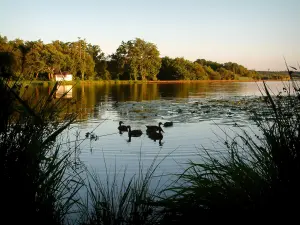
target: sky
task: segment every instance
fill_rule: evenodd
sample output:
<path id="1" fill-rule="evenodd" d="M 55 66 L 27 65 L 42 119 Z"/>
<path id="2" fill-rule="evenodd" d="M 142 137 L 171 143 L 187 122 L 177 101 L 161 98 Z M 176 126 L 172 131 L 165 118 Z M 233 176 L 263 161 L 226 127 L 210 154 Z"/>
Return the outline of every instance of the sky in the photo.
<path id="1" fill-rule="evenodd" d="M 122 41 L 132 40 L 136 38 L 141 38 L 148 42 L 155 43 L 162 56 L 179 57 L 194 61 L 199 58 L 223 63 L 231 61 L 239 63 L 249 69 L 262 70 L 285 70 L 284 56 L 290 66 L 297 66 L 297 62 L 300 62 L 300 50 L 299 46 L 300 36 L 300 0 L 172 0 L 60 0 L 0 0 L 0 35 L 5 36 L 10 40 L 18 38 L 28 41 L 41 39 L 46 43 L 56 40 L 66 41 L 77 41 L 79 37 L 90 43 L 100 46 L 104 53 L 108 55 L 114 53 Z"/>

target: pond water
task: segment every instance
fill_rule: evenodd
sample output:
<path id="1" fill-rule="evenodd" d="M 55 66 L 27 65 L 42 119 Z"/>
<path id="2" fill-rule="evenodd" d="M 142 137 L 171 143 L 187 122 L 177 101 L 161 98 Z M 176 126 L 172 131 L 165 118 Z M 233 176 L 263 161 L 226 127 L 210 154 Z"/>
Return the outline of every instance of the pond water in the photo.
<path id="1" fill-rule="evenodd" d="M 72 124 L 72 129 L 68 130 L 73 138 L 76 133 L 81 141 L 79 155 L 80 159 L 90 168 L 100 175 L 106 176 L 107 172 L 112 174 L 116 172 L 122 174 L 127 167 L 126 172 L 129 176 L 138 172 L 140 165 L 146 170 L 156 157 L 156 162 L 163 160 L 156 170 L 157 174 L 179 173 L 187 166 L 183 164 L 191 160 L 197 160 L 205 147 L 213 151 L 224 151 L 224 144 L 219 140 L 218 136 L 224 137 L 223 129 L 232 136 L 236 132 L 241 132 L 240 129 L 251 129 L 255 132 L 259 132 L 251 118 L 250 108 L 256 107 L 262 111 L 261 104 L 256 106 L 256 99 L 261 97 L 262 82 L 200 82 L 198 83 L 148 84 L 88 84 L 72 86 L 60 86 L 56 93 L 57 97 L 61 96 L 63 92 L 70 91 L 64 97 L 66 102 L 73 102 L 69 110 L 79 112 L 79 122 Z M 146 125 L 154 125 L 168 121 L 173 121 L 173 127 L 162 127 L 164 131 L 162 140 L 152 141 L 146 134 Z M 119 121 L 123 121 L 125 125 L 130 125 L 132 129 L 141 129 L 143 133 L 140 137 L 133 137 L 129 140 L 127 132 L 120 134 L 118 131 Z M 272 81 L 266 83 L 276 95 L 288 82 Z M 36 96 L 42 96 L 48 94 L 51 87 L 39 86 L 34 86 L 32 90 Z M 97 139 L 84 138 L 87 132 L 93 133 Z"/>

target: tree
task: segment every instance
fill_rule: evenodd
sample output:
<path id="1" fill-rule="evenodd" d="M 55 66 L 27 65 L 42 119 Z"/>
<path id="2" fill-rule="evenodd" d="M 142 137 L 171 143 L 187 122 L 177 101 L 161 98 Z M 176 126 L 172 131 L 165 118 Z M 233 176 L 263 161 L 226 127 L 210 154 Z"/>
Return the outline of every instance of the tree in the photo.
<path id="1" fill-rule="evenodd" d="M 25 58 L 26 50 L 25 45 L 23 41 L 19 39 L 11 40 L 13 41 L 8 41 L 6 37 L 4 36 L 5 37 L 0 36 L 0 52 L 5 53 L 5 52 L 12 56 L 13 58 L 13 62 L 10 66 L 12 74 L 13 74 L 19 78 L 23 71 L 23 69 Z"/>
<path id="2" fill-rule="evenodd" d="M 87 47 L 87 51 L 91 57 L 92 57 L 95 64 L 94 72 L 96 77 L 102 79 L 106 79 L 106 80 L 110 79 L 110 74 L 108 70 L 108 65 L 106 60 L 105 55 L 102 51 L 100 47 L 101 46 L 88 44 Z"/>
<path id="3" fill-rule="evenodd" d="M 0 52 L 0 77 L 5 78 L 9 78 L 11 77 L 13 73 L 12 69 L 14 62 L 14 58 L 11 53 L 7 52 Z"/>
<path id="4" fill-rule="evenodd" d="M 221 77 L 222 80 L 232 80 L 236 77 L 234 77 L 234 73 L 233 72 L 222 67 L 221 69 L 220 67 L 219 73 Z"/>
<path id="5" fill-rule="evenodd" d="M 64 65 L 64 54 L 57 50 L 55 46 L 52 44 L 47 44 L 42 52 L 42 56 L 44 61 L 46 65 L 46 71 L 48 74 L 49 80 L 54 78 L 53 77 L 53 76 L 56 71 L 61 71 L 61 69 Z"/>
<path id="6" fill-rule="evenodd" d="M 174 67 L 174 59 L 171 58 L 167 56 L 165 57 L 163 57 L 161 61 L 162 63 L 159 73 L 157 76 L 159 80 L 174 80 L 175 78 L 175 72 L 176 74 Z"/>
<path id="7" fill-rule="evenodd" d="M 14 62 L 13 70 L 14 74 L 19 77 L 22 75 L 24 68 L 23 70 L 25 59 L 25 57 L 27 50 L 23 41 L 24 40 L 19 39 L 15 39 L 15 40 L 9 42 L 10 48 L 14 58 Z"/>
<path id="8" fill-rule="evenodd" d="M 117 76 L 127 79 L 128 75 L 130 80 L 146 80 L 148 79 L 153 80 L 157 80 L 157 75 L 161 66 L 161 60 L 159 56 L 159 52 L 157 48 L 153 43 L 147 42 L 141 39 L 137 38 L 135 40 L 131 40 L 127 42 L 122 42 L 116 51 L 116 53 L 111 56 L 112 60 L 118 62 L 116 63 L 117 69 L 116 67 Z"/>
<path id="9" fill-rule="evenodd" d="M 194 63 L 190 61 L 183 58 L 184 57 L 172 59 L 168 57 L 164 57 L 163 59 L 162 57 L 162 64 L 161 69 L 159 73 L 158 78 L 162 80 L 201 80 L 205 79 L 206 73 L 205 75 L 205 71 L 201 65 L 197 63 Z"/>
<path id="10" fill-rule="evenodd" d="M 210 80 L 220 80 L 221 78 L 220 74 L 212 69 L 212 68 L 208 66 L 204 66 L 204 70 L 205 70 Z"/>
<path id="11" fill-rule="evenodd" d="M 24 68 L 24 72 L 25 78 L 32 78 L 35 74 L 35 78 L 38 79 L 39 73 L 42 73 L 46 71 L 46 65 L 45 60 L 43 57 L 42 53 L 44 45 L 42 41 L 40 39 L 39 41 L 31 42 L 26 43 L 26 44 L 29 50 L 30 49 L 28 53 L 26 54 L 25 59 Z"/>
<path id="12" fill-rule="evenodd" d="M 204 68 L 200 65 L 197 63 L 193 63 L 193 67 L 192 68 L 194 74 L 195 72 L 195 79 L 198 80 L 203 80 L 207 79 Z"/>
<path id="13" fill-rule="evenodd" d="M 210 67 L 215 71 L 219 70 L 222 66 L 223 68 L 223 64 L 217 63 L 218 62 L 208 61 L 204 59 L 198 59 L 194 62 L 197 63 L 203 66 L 207 66 Z"/>

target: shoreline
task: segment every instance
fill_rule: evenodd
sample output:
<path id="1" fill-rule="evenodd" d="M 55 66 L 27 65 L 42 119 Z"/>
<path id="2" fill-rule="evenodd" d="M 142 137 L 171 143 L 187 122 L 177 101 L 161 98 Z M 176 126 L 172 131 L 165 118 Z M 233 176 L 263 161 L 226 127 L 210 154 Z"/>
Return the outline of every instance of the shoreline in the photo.
<path id="1" fill-rule="evenodd" d="M 279 79 L 259 80 L 250 79 L 248 80 L 169 80 L 145 81 L 137 80 L 139 81 L 125 80 L 103 80 L 95 81 L 97 80 L 91 81 L 87 80 L 81 81 L 82 80 L 76 81 L 64 81 L 60 83 L 64 84 L 115 84 L 162 84 L 183 83 L 215 83 L 219 82 L 223 83 L 240 82 L 253 82 L 272 81 L 270 82 L 279 81 L 290 81 L 287 79 Z M 53 84 L 56 82 L 54 81 L 40 81 L 35 80 L 31 81 L 21 81 L 22 84 L 43 84 L 41 85 L 48 84 Z M 16 82 L 14 81 L 10 81 L 10 83 Z"/>

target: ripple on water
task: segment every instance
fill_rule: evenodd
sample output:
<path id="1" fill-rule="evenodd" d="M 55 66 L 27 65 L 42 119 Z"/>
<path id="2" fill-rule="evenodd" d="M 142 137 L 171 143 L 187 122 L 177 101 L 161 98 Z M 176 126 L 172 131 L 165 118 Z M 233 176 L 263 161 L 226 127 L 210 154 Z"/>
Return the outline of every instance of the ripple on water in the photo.
<path id="1" fill-rule="evenodd" d="M 111 104 L 100 104 L 96 106 L 95 111 L 103 112 L 97 117 L 92 117 L 87 120 L 80 123 L 77 127 L 80 132 L 80 138 L 84 138 L 85 132 L 92 132 L 99 137 L 97 141 L 93 141 L 85 140 L 81 145 L 80 157 L 83 162 L 97 170 L 99 174 L 103 174 L 107 167 L 123 171 L 126 166 L 128 167 L 127 173 L 133 174 L 137 172 L 141 161 L 144 167 L 149 167 L 156 157 L 158 161 L 163 160 L 157 172 L 167 171 L 170 173 L 180 171 L 182 168 L 181 163 L 187 163 L 190 159 L 201 161 L 200 155 L 206 155 L 202 147 L 208 148 L 212 154 L 217 156 L 222 152 L 226 151 L 223 143 L 218 140 L 217 136 L 224 137 L 223 129 L 230 134 L 238 133 L 240 128 L 255 127 L 251 121 L 250 123 L 251 110 L 261 109 L 261 102 L 257 98 L 249 97 L 238 97 L 235 96 L 226 98 L 221 97 L 212 99 L 201 98 L 185 99 L 164 99 L 152 101 L 132 102 L 119 102 L 117 106 Z M 156 142 L 148 138 L 146 134 L 146 125 L 156 125 L 160 122 L 166 122 L 173 121 L 173 127 L 162 127 L 164 131 L 162 141 L 160 146 L 158 139 Z M 119 120 L 121 120 L 132 129 L 141 129 L 143 133 L 142 137 L 134 138 L 128 143 L 128 133 L 119 134 L 117 129 Z"/>

